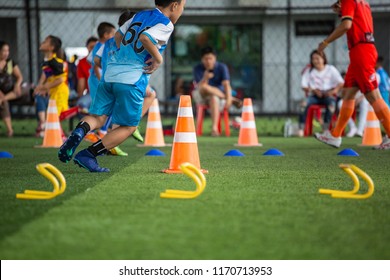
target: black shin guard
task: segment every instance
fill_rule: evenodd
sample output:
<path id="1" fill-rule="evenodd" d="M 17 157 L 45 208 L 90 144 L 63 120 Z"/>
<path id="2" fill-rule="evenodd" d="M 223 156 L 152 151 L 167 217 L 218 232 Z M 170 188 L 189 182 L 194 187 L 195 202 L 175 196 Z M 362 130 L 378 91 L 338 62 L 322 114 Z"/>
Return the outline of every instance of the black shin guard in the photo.
<path id="1" fill-rule="evenodd" d="M 95 157 L 101 155 L 103 155 L 107 153 L 107 150 L 103 144 L 101 140 L 100 140 L 88 147 L 88 151 L 90 151 Z"/>
<path id="2" fill-rule="evenodd" d="M 79 122 L 75 129 L 79 128 L 83 129 L 84 133 L 85 136 L 90 130 L 90 125 L 86 122 L 82 121 L 80 122 Z"/>

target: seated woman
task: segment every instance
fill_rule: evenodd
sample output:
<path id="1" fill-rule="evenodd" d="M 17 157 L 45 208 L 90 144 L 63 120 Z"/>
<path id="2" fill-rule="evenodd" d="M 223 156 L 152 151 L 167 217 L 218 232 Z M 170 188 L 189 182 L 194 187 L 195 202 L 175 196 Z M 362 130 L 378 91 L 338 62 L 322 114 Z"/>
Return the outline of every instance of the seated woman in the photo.
<path id="1" fill-rule="evenodd" d="M 323 130 L 327 130 L 330 123 L 332 114 L 335 112 L 336 106 L 336 97 L 341 88 L 343 87 L 344 81 L 339 71 L 334 66 L 327 64 L 327 61 L 325 53 L 319 53 L 316 49 L 310 54 L 311 68 L 304 72 L 301 84 L 302 88 L 307 95 L 307 104 L 305 109 L 304 116 L 300 122 L 300 128 L 303 129 L 306 120 L 308 109 L 311 105 L 325 105 L 326 107 L 323 123 Z"/>
<path id="2" fill-rule="evenodd" d="M 0 41 L 0 73 L 1 77 L 0 82 L 0 113 L 1 117 L 5 124 L 7 131 L 7 137 L 13 137 L 13 131 L 10 111 L 8 101 L 15 99 L 21 96 L 21 86 L 23 79 L 21 72 L 17 64 L 13 60 L 9 58 L 9 44 L 3 41 Z"/>

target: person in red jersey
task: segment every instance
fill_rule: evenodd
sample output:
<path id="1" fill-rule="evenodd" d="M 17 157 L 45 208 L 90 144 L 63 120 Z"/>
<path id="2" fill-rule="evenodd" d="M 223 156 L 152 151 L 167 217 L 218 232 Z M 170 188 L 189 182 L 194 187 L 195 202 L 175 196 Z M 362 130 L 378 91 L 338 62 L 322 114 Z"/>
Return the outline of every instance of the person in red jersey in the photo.
<path id="1" fill-rule="evenodd" d="M 385 102 L 381 97 L 378 87 L 375 69 L 377 58 L 377 51 L 375 46 L 373 22 L 371 10 L 369 3 L 365 0 L 340 0 L 332 5 L 332 9 L 341 16 L 341 22 L 331 34 L 323 41 L 319 44 L 318 51 L 321 52 L 331 43 L 347 33 L 350 62 L 346 75 L 343 91 L 343 104 L 341 108 L 337 123 L 333 131 L 326 131 L 323 133 L 316 133 L 315 138 L 322 142 L 337 148 L 341 146 L 341 138 L 342 132 L 346 126 L 349 119 L 353 113 L 355 105 L 355 96 L 359 90 L 365 95 L 365 97 L 372 106 L 378 118 L 385 129 L 387 135 L 383 139 L 383 141 L 376 149 L 390 149 L 390 111 Z"/>

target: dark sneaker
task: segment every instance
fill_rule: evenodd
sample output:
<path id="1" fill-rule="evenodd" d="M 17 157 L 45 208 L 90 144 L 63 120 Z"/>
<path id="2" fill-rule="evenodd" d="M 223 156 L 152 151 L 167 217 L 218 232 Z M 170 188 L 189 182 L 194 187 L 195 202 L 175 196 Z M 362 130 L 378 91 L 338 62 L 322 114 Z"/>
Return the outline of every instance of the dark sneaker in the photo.
<path id="1" fill-rule="evenodd" d="M 109 169 L 100 167 L 97 161 L 95 156 L 86 149 L 84 149 L 77 154 L 74 159 L 75 164 L 76 164 L 80 167 L 84 168 L 91 172 L 110 172 L 110 170 Z"/>
<path id="2" fill-rule="evenodd" d="M 69 137 L 60 148 L 58 153 L 58 157 L 62 162 L 66 163 L 70 161 L 76 149 L 79 145 L 84 137 L 84 133 L 82 129 L 78 128 L 79 129 L 75 129 Z"/>
<path id="3" fill-rule="evenodd" d="M 139 142 L 141 142 L 141 144 L 144 140 L 138 128 L 138 126 L 134 132 L 133 131 L 132 137 Z"/>

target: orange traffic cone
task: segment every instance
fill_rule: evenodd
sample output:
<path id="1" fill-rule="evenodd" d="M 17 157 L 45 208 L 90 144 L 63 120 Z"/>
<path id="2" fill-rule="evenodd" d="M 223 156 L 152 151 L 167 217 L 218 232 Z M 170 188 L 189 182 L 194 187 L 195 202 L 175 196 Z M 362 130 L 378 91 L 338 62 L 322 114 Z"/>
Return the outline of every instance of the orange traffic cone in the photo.
<path id="1" fill-rule="evenodd" d="M 239 137 L 238 144 L 234 145 L 236 146 L 261 146 L 263 145 L 258 142 L 258 139 L 255 120 L 251 98 L 245 98 L 244 100 L 244 104 L 242 110 L 242 121 L 240 127 Z"/>
<path id="2" fill-rule="evenodd" d="M 183 173 L 179 166 L 183 163 L 187 162 L 192 164 L 200 170 L 200 163 L 198 151 L 197 141 L 193 116 L 193 112 L 192 108 L 191 97 L 187 95 L 182 95 L 180 98 L 179 108 L 178 112 L 173 144 L 170 164 L 169 169 L 164 170 L 163 172 L 172 174 L 173 173 Z M 201 169 L 201 173 L 208 173 L 208 171 Z"/>
<path id="3" fill-rule="evenodd" d="M 142 147 L 159 147 L 172 146 L 169 144 L 165 144 L 164 139 L 162 126 L 158 100 L 156 97 L 153 102 L 148 111 L 148 116 L 146 132 L 145 137 L 144 144 L 137 145 L 137 146 Z"/>
<path id="4" fill-rule="evenodd" d="M 362 142 L 361 146 L 376 146 L 381 144 L 382 142 L 382 136 L 381 132 L 380 123 L 371 105 L 369 105 L 369 109 L 367 115 L 367 120 L 365 126 Z"/>
<path id="5" fill-rule="evenodd" d="M 60 147 L 63 143 L 60 123 L 56 104 L 56 101 L 52 99 L 49 100 L 49 105 L 47 110 L 46 119 L 45 130 L 44 134 L 43 143 L 41 146 L 37 146 L 35 147 L 50 148 L 56 148 Z"/>

